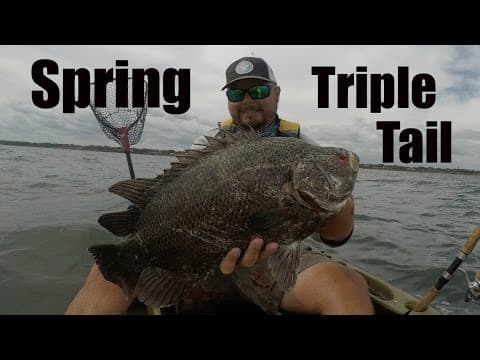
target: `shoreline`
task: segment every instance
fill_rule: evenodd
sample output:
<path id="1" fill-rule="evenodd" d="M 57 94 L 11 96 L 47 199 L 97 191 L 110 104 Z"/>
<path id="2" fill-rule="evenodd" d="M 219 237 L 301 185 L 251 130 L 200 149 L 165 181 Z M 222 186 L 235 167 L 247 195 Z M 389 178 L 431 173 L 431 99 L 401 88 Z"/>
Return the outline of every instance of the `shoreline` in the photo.
<path id="1" fill-rule="evenodd" d="M 123 150 L 119 147 L 115 147 L 99 145 L 82 145 L 66 144 L 44 143 L 34 143 L 22 141 L 18 141 L 0 140 L 0 145 L 16 146 L 27 147 L 39 147 L 44 148 L 63 149 L 72 150 L 91 151 L 104 152 L 123 153 Z M 169 149 L 163 150 L 149 149 L 141 148 L 137 148 L 131 147 L 131 153 L 134 154 L 159 155 L 162 156 L 174 156 L 179 155 L 185 153 L 182 151 L 177 151 Z"/>
<path id="2" fill-rule="evenodd" d="M 436 173 L 458 174 L 467 175 L 475 175 L 480 176 L 480 170 L 441 168 L 414 166 L 388 165 L 382 164 L 360 164 L 360 168 L 367 169 L 399 171 L 413 172 Z M 60 149 L 74 150 L 91 151 L 104 152 L 123 153 L 120 147 L 116 147 L 97 145 L 83 145 L 66 144 L 44 143 L 36 143 L 21 141 L 0 140 L 0 145 L 49 148 Z M 131 154 L 138 154 L 162 156 L 174 156 L 184 154 L 184 151 L 178 151 L 170 149 L 161 150 L 131 147 Z"/>
<path id="3" fill-rule="evenodd" d="M 413 172 L 436 173 L 456 174 L 467 175 L 473 175 L 480 176 L 480 171 L 476 170 L 463 169 L 443 168 L 426 167 L 416 166 L 405 166 L 395 165 L 373 164 L 360 164 L 360 168 L 368 169 L 383 170 L 396 171 Z"/>

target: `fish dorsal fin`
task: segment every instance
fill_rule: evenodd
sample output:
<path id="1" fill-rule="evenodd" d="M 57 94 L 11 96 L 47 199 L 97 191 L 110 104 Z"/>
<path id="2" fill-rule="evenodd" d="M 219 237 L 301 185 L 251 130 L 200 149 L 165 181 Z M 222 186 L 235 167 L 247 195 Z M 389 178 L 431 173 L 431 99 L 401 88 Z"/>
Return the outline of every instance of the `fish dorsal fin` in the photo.
<path id="1" fill-rule="evenodd" d="M 206 136 L 208 143 L 203 149 L 187 149 L 184 154 L 177 156 L 178 162 L 172 162 L 170 168 L 164 170 L 164 174 L 160 175 L 153 179 L 147 179 L 143 178 L 120 181 L 109 188 L 109 191 L 125 198 L 129 200 L 142 209 L 148 202 L 154 192 L 162 185 L 169 182 L 174 178 L 188 169 L 199 160 L 204 158 L 217 151 L 225 148 L 233 144 L 245 141 L 253 141 L 261 138 L 260 134 L 250 127 L 248 130 L 239 130 L 235 132 L 227 131 L 221 131 L 222 137 L 212 137 Z"/>
<path id="2" fill-rule="evenodd" d="M 209 143 L 201 149 L 190 149 L 185 151 L 185 154 L 177 156 L 179 161 L 171 164 L 172 165 L 171 169 L 167 169 L 165 175 L 170 176 L 174 176 L 189 168 L 199 160 L 219 150 L 221 150 L 233 144 L 246 141 L 252 141 L 260 139 L 261 135 L 251 127 L 247 130 L 237 130 L 236 132 L 230 131 L 219 131 L 220 136 L 216 137 L 204 136 Z"/>
<path id="3" fill-rule="evenodd" d="M 154 179 L 157 181 L 153 186 L 148 189 L 148 195 L 157 190 L 159 186 L 170 181 L 177 176 L 190 168 L 200 160 L 220 150 L 224 149 L 233 144 L 246 141 L 254 141 L 260 139 L 261 135 L 251 127 L 247 130 L 227 131 L 218 131 L 221 136 L 217 137 L 204 136 L 209 144 L 200 149 L 189 149 L 184 152 L 184 154 L 176 156 L 178 160 L 177 162 L 172 162 L 170 168 L 164 170 L 164 174 L 158 176 Z"/>

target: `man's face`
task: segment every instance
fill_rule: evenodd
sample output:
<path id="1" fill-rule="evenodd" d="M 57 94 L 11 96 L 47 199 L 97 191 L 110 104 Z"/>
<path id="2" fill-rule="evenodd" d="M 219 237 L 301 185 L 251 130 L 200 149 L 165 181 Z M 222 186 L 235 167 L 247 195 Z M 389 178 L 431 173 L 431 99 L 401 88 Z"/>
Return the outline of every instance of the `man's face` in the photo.
<path id="1" fill-rule="evenodd" d="M 277 110 L 280 92 L 280 87 L 259 79 L 242 79 L 233 83 L 228 87 L 231 89 L 241 89 L 246 90 L 256 85 L 270 85 L 270 95 L 264 99 L 254 100 L 251 98 L 248 92 L 246 92 L 243 100 L 239 102 L 228 101 L 228 108 L 234 122 L 238 125 L 245 127 L 251 126 L 257 130 L 262 130 L 274 120 Z"/>

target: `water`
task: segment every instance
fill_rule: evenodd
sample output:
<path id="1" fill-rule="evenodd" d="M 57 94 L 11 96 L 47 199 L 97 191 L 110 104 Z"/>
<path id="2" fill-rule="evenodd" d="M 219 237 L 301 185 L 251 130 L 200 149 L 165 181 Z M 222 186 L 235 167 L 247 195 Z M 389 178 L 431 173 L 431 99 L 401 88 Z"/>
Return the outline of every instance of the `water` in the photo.
<path id="1" fill-rule="evenodd" d="M 106 212 L 122 210 L 128 205 L 127 201 L 106 191 L 112 184 L 129 176 L 124 154 L 26 147 L 0 146 L 0 314 L 62 314 L 85 279 L 92 263 L 87 247 L 95 243 L 115 243 L 119 239 L 97 224 L 98 216 Z M 475 227 L 480 224 L 480 177 L 475 176 L 405 172 L 361 169 L 355 190 L 356 208 L 356 224 L 354 234 L 348 244 L 336 249 L 326 249 L 371 273 L 416 296 L 422 296 L 454 258 L 460 246 Z M 464 303 L 465 280 L 460 272 L 441 291 L 434 304 L 443 314 L 480 314 L 480 303 Z M 154 177 L 175 158 L 146 155 L 132 155 L 137 177 Z M 480 250 L 476 249 L 463 266 L 471 273 L 480 270 Z"/>

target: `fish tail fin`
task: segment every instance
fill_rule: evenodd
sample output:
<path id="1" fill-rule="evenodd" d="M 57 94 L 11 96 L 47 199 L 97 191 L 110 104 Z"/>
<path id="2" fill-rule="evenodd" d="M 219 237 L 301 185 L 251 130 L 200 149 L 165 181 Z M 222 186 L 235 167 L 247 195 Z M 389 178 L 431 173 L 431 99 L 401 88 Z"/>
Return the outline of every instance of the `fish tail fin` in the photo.
<path id="1" fill-rule="evenodd" d="M 98 267 L 105 279 L 118 285 L 123 289 L 126 294 L 130 296 L 133 292 L 136 286 L 138 280 L 139 274 L 136 274 L 128 265 L 127 260 L 122 253 L 122 249 L 121 245 L 115 244 L 104 244 L 100 245 L 94 245 L 89 247 L 88 250 L 93 256 Z"/>

